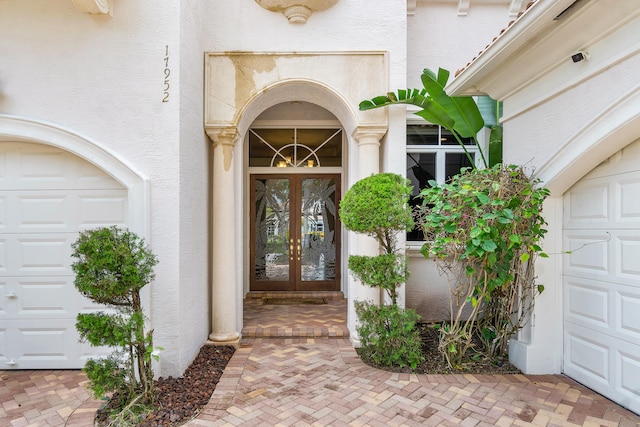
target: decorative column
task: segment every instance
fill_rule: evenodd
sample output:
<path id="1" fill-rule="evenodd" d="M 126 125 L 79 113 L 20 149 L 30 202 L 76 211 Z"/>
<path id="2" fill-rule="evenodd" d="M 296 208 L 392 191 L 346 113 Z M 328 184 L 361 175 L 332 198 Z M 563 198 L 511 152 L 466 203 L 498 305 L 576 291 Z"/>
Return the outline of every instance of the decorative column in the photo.
<path id="1" fill-rule="evenodd" d="M 352 134 L 358 145 L 358 178 L 362 179 L 380 172 L 380 141 L 387 131 L 387 127 L 358 127 Z M 378 255 L 380 250 L 378 242 L 374 238 L 363 235 L 358 235 L 358 243 L 357 247 L 358 255 L 374 256 Z M 381 299 L 380 290 L 366 285 L 358 284 L 356 292 L 355 299 L 362 301 L 367 300 L 375 304 L 379 304 Z"/>
<path id="2" fill-rule="evenodd" d="M 207 133 L 213 141 L 213 214 L 212 231 L 213 235 L 212 248 L 212 329 L 209 339 L 214 342 L 231 344 L 239 342 L 240 336 L 237 326 L 236 275 L 237 260 L 235 254 L 235 225 L 236 219 L 233 156 L 233 151 L 237 137 L 237 128 L 221 128 L 219 129 L 208 129 Z"/>

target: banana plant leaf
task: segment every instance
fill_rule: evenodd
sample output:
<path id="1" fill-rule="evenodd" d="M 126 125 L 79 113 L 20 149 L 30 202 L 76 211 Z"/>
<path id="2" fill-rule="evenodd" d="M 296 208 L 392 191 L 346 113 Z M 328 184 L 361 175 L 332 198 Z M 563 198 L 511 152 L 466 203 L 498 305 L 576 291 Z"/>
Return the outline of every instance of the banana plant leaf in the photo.
<path id="1" fill-rule="evenodd" d="M 484 126 L 484 120 L 473 98 L 466 96 L 459 96 L 453 97 L 448 95 L 445 90 L 450 74 L 447 70 L 440 68 L 437 75 L 431 69 L 425 69 L 421 77 L 424 89 L 403 89 L 363 101 L 359 105 L 359 109 L 363 111 L 398 104 L 414 105 L 420 108 L 415 114 L 434 124 L 439 125 L 452 132 L 465 151 L 467 157 L 471 158 L 460 138 L 466 138 L 470 137 L 477 141 L 477 134 Z M 487 165 L 486 158 L 478 145 L 479 152 L 486 167 Z"/>
<path id="2" fill-rule="evenodd" d="M 358 108 L 362 111 L 398 104 L 413 105 L 423 109 L 415 113 L 415 114 L 434 124 L 437 124 L 449 129 L 453 128 L 455 122 L 445 110 L 437 103 L 432 99 L 427 96 L 426 90 L 410 89 L 402 89 L 395 92 L 390 92 L 383 96 L 378 96 L 370 100 L 361 101 Z"/>
<path id="3" fill-rule="evenodd" d="M 457 97 L 450 96 L 446 93 L 445 88 L 449 75 L 449 71 L 439 68 L 437 77 L 430 69 L 425 69 L 421 77 L 422 83 L 430 97 L 437 103 L 441 105 L 454 122 L 453 129 L 463 138 L 471 137 L 475 138 L 477 134 L 484 126 L 484 121 L 476 103 L 471 96 Z"/>

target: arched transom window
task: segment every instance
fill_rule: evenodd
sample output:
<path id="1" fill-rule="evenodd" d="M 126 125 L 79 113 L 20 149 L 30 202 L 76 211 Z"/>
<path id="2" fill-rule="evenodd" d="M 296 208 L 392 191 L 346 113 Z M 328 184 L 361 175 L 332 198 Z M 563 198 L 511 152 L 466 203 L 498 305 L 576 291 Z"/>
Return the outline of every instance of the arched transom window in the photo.
<path id="1" fill-rule="evenodd" d="M 334 128 L 254 128 L 249 130 L 249 167 L 255 167 L 300 168 L 323 167 L 340 167 L 342 163 L 342 130 Z"/>

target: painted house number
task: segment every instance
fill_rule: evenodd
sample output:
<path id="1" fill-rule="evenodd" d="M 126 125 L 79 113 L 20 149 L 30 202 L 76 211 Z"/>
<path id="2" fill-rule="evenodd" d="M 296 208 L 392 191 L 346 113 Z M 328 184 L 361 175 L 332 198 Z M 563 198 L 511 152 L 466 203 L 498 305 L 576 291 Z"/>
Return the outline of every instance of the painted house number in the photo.
<path id="1" fill-rule="evenodd" d="M 162 102 L 169 102 L 169 94 L 170 82 L 169 78 L 170 74 L 169 61 L 169 53 L 168 44 L 165 47 L 164 66 L 165 64 L 164 71 L 164 88 Z"/>

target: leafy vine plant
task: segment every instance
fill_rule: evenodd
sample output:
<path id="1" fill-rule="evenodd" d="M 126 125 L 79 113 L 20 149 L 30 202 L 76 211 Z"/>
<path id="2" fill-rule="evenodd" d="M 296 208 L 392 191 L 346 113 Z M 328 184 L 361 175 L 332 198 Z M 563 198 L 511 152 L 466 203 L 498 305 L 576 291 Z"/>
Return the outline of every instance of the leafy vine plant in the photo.
<path id="1" fill-rule="evenodd" d="M 434 258 L 439 268 L 451 274 L 450 321 L 440 328 L 439 351 L 452 368 L 460 368 L 469 350 L 482 351 L 474 347 L 474 338 L 480 337 L 485 354 L 492 357 L 505 356 L 509 339 L 524 326 L 532 311 L 535 298 L 544 288 L 535 283 L 534 265 L 536 257 L 546 257 L 539 244 L 545 233 L 545 221 L 541 214 L 543 202 L 550 192 L 520 166 L 500 164 L 501 154 L 488 160 L 477 140 L 478 132 L 486 125 L 492 129 L 490 140 L 502 147 L 502 130 L 496 118 L 500 105 L 494 101 L 486 122 L 473 98 L 466 96 L 449 96 L 445 90 L 450 72 L 440 68 L 437 74 L 425 68 L 421 78 L 424 88 L 399 90 L 361 102 L 360 109 L 365 110 L 399 104 L 413 105 L 421 108 L 415 114 L 450 131 L 464 150 L 472 165 L 476 163 L 461 139 L 472 137 L 476 143 L 482 164 L 481 168 L 464 168 L 447 183 L 429 182 L 429 187 L 421 189 L 422 205 L 416 213 L 416 222 L 424 230 L 427 241 L 422 248 L 423 256 Z"/>

